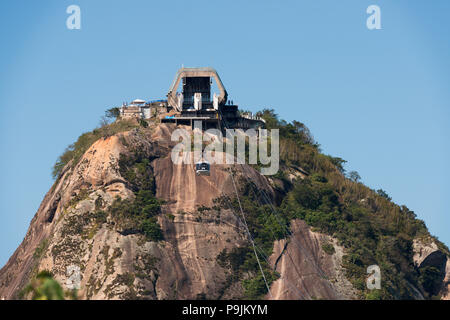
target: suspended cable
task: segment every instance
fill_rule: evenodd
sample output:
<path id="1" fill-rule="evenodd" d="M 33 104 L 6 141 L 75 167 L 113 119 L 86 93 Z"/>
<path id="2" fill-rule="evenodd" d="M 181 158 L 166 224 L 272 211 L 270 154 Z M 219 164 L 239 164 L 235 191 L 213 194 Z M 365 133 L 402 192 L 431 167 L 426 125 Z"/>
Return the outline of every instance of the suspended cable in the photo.
<path id="1" fill-rule="evenodd" d="M 248 226 L 243 212 L 236 185 L 235 183 L 233 174 L 230 167 L 230 172 L 234 188 L 237 198 L 239 206 L 242 216 L 244 224 L 252 244 L 254 253 L 257 260 L 258 265 L 265 283 L 267 289 L 271 297 L 273 298 L 272 294 L 269 287 L 263 270 L 257 253 L 256 251 L 255 244 L 248 228 Z"/>
<path id="2" fill-rule="evenodd" d="M 280 279 L 287 285 L 292 288 L 296 291 L 298 297 L 305 300 L 307 299 L 303 294 L 300 289 L 296 287 L 289 282 L 284 279 L 283 275 L 280 275 Z M 255 243 L 255 247 L 257 248 L 261 255 L 268 265 L 270 265 L 270 263 L 266 254 L 262 248 L 260 247 Z M 230 199 L 226 198 L 229 209 L 233 212 L 237 219 L 243 223 L 241 224 L 244 224 L 241 219 L 237 216 L 231 204 Z M 276 238 L 272 230 L 271 230 L 273 235 L 274 240 L 275 242 Z M 255 240 L 250 233 L 250 237 L 255 241 Z M 297 269 L 296 267 L 297 274 L 300 276 Z M 294 265 L 295 264 L 292 259 L 291 257 L 291 260 Z M 288 254 L 289 256 L 289 251 Z"/>

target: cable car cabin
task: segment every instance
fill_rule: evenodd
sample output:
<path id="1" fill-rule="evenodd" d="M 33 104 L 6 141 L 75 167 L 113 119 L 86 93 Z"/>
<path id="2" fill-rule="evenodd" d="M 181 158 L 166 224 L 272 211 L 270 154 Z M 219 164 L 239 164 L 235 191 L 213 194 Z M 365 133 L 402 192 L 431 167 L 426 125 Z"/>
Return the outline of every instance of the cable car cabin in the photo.
<path id="1" fill-rule="evenodd" d="M 207 162 L 197 162 L 195 166 L 197 176 L 198 175 L 205 175 L 209 176 L 210 174 L 210 164 Z"/>

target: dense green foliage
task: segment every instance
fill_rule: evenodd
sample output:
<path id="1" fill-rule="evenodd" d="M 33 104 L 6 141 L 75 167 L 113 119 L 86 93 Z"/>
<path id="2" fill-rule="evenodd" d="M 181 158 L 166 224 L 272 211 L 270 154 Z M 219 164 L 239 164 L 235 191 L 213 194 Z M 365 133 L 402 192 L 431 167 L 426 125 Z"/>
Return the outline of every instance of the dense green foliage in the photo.
<path id="1" fill-rule="evenodd" d="M 244 289 L 244 298 L 249 299 L 260 299 L 268 292 L 261 273 L 254 253 L 250 246 L 246 247 L 235 247 L 229 253 L 225 248 L 217 257 L 218 264 L 229 271 L 227 279 L 226 288 L 236 281 L 241 281 Z M 266 261 L 262 258 L 261 254 L 258 254 L 264 274 L 269 285 L 275 280 L 277 279 L 278 275 L 271 269 Z"/>
<path id="2" fill-rule="evenodd" d="M 120 109 L 118 107 L 114 107 L 105 111 L 105 117 L 111 119 L 115 120 L 119 118 L 120 114 Z"/>
<path id="3" fill-rule="evenodd" d="M 76 299 L 76 291 L 70 292 L 65 292 L 61 286 L 53 277 L 52 273 L 46 270 L 43 270 L 37 274 L 35 278 L 24 288 L 20 294 L 21 298 L 25 296 L 30 295 L 32 300 L 63 300 L 67 297 L 72 299 Z"/>
<path id="4" fill-rule="evenodd" d="M 140 190 L 136 195 L 135 201 L 128 199 L 123 200 L 118 197 L 109 208 L 108 211 L 122 234 L 131 234 L 140 233 L 146 236 L 148 240 L 157 241 L 162 239 L 162 232 L 155 216 L 160 213 L 161 202 L 155 198 L 153 194 L 147 190 Z"/>
<path id="5" fill-rule="evenodd" d="M 441 276 L 441 272 L 436 267 L 430 266 L 426 266 L 420 269 L 420 271 L 419 282 L 426 291 L 432 293 L 436 293 L 438 292 L 440 287 L 440 283 L 442 280 Z"/>
<path id="6" fill-rule="evenodd" d="M 114 221 L 117 227 L 120 227 L 123 234 L 142 233 L 149 241 L 155 241 L 162 240 L 162 231 L 157 221 L 156 217 L 160 212 L 162 202 L 155 198 L 155 186 L 152 168 L 150 164 L 150 160 L 142 150 L 136 149 L 129 156 L 121 154 L 119 161 L 119 170 L 122 176 L 130 183 L 129 187 L 135 192 L 135 199 L 124 199 L 116 198 L 112 205 L 108 208 L 108 212 Z"/>
<path id="7" fill-rule="evenodd" d="M 347 254 L 344 258 L 344 265 L 349 278 L 362 295 L 369 299 L 408 299 L 416 296 L 410 284 L 422 289 L 425 296 L 430 294 L 430 289 L 437 277 L 436 270 L 419 271 L 413 265 L 412 239 L 421 237 L 425 238 L 430 236 L 423 221 L 417 219 L 415 214 L 406 207 L 394 204 L 384 190 L 374 191 L 359 182 L 361 178 L 357 172 L 353 171 L 346 176 L 343 166 L 345 160 L 321 154 L 319 147 L 302 123 L 294 122 L 290 124 L 279 120 L 273 110 L 265 110 L 259 114 L 266 120 L 268 128 L 280 128 L 280 156 L 283 170 L 292 165 L 301 167 L 310 173 L 306 179 L 297 179 L 285 195 L 279 207 L 279 211 L 287 221 L 296 218 L 302 219 L 315 228 L 337 238 L 346 249 Z M 382 289 L 378 293 L 370 292 L 365 287 L 366 269 L 371 264 L 380 265 L 383 281 Z M 283 174 L 276 177 L 283 179 Z"/>
<path id="8" fill-rule="evenodd" d="M 288 222 L 282 217 L 276 217 L 272 212 L 270 205 L 265 202 L 263 196 L 253 184 L 243 180 L 241 184 L 240 197 L 241 205 L 243 210 L 248 228 L 256 246 L 259 260 L 269 286 L 279 276 L 270 267 L 267 261 L 272 252 L 273 242 L 285 237 Z M 241 281 L 244 289 L 244 297 L 248 299 L 261 299 L 267 292 L 267 288 L 259 268 L 257 260 L 251 244 L 249 243 L 246 247 L 234 248 L 231 252 L 223 251 L 217 256 L 218 264 L 230 271 L 228 282 L 230 284 L 236 281 Z M 229 208 L 235 212 L 236 216 L 241 217 L 239 204 L 236 198 L 220 197 L 218 201 L 221 208 Z"/>
<path id="9" fill-rule="evenodd" d="M 330 255 L 334 254 L 335 253 L 335 249 L 333 245 L 330 243 L 323 243 L 321 246 L 324 251 L 325 252 Z"/>
<path id="10" fill-rule="evenodd" d="M 412 240 L 416 238 L 429 238 L 430 236 L 423 221 L 417 219 L 415 214 L 406 207 L 396 205 L 384 190 L 373 190 L 360 183 L 361 178 L 355 170 L 346 174 L 344 167 L 346 161 L 340 158 L 322 154 L 319 145 L 315 142 L 307 128 L 301 123 L 296 121 L 289 123 L 279 119 L 273 110 L 264 110 L 257 115 L 264 117 L 267 129 L 280 129 L 280 171 L 273 178 L 282 181 L 283 188 L 277 190 L 283 194 L 274 211 L 268 203 L 275 201 L 267 197 L 250 182 L 243 179 L 240 183 L 240 197 L 250 233 L 258 249 L 258 255 L 269 283 L 276 279 L 276 274 L 269 266 L 265 260 L 271 253 L 273 241 L 287 237 L 289 230 L 289 222 L 293 219 L 301 219 L 318 230 L 337 238 L 347 251 L 343 262 L 348 278 L 359 291 L 363 299 L 411 299 L 417 295 L 412 286 L 420 289 L 425 297 L 431 297 L 439 280 L 440 272 L 435 268 L 417 269 L 413 264 Z M 267 291 L 262 276 L 257 265 L 255 255 L 249 242 L 248 247 L 236 248 L 229 252 L 224 251 L 217 257 L 219 264 L 231 271 L 228 284 L 240 280 L 245 290 L 245 298 L 261 298 Z M 367 267 L 374 264 L 380 266 L 382 277 L 382 290 L 370 290 L 366 288 Z M 309 173 L 307 178 L 288 181 L 286 172 L 291 168 L 301 168 Z M 239 213 L 238 200 L 221 197 L 221 207 L 228 207 Z M 325 252 L 331 255 L 335 253 L 333 245 L 325 242 L 322 247 Z"/>

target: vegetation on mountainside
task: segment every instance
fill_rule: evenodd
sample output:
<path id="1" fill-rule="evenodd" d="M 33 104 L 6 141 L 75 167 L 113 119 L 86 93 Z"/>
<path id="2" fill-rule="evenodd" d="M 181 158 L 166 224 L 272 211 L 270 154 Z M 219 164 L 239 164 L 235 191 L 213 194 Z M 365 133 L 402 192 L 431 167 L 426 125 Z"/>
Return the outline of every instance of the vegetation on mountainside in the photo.
<path id="1" fill-rule="evenodd" d="M 139 126 L 135 121 L 129 120 L 120 120 L 110 124 L 104 123 L 99 127 L 90 132 L 84 133 L 80 135 L 76 142 L 68 146 L 61 156 L 60 155 L 53 167 L 52 172 L 53 179 L 57 179 L 60 175 L 64 167 L 72 160 L 71 166 L 74 167 L 83 155 L 89 148 L 92 144 L 101 138 L 106 138 L 120 132 L 123 132 Z"/>
<path id="2" fill-rule="evenodd" d="M 105 117 L 106 119 L 110 119 L 117 120 L 120 116 L 120 108 L 116 107 L 114 107 L 105 111 Z"/>
<path id="3" fill-rule="evenodd" d="M 346 172 L 344 168 L 346 161 L 340 158 L 322 154 L 319 146 L 314 140 L 306 126 L 296 121 L 289 123 L 279 119 L 273 110 L 264 110 L 257 114 L 265 119 L 267 129 L 279 129 L 280 137 L 280 171 L 274 178 L 281 180 L 288 190 L 274 209 L 269 204 L 270 200 L 249 181 L 241 181 L 240 197 L 251 235 L 258 248 L 258 255 L 269 283 L 276 279 L 276 275 L 269 267 L 265 260 L 272 252 L 273 241 L 288 237 L 289 223 L 292 219 L 302 219 L 315 229 L 337 238 L 347 251 L 343 261 L 347 276 L 360 293 L 362 298 L 371 299 L 411 299 L 417 296 L 412 286 L 419 288 L 424 296 L 431 298 L 436 294 L 436 285 L 440 280 L 441 273 L 435 268 L 425 268 L 419 271 L 413 264 L 412 239 L 430 237 L 424 222 L 416 218 L 416 214 L 404 206 L 396 205 L 382 188 L 376 191 L 365 186 L 360 182 L 361 178 L 356 171 Z M 245 298 L 259 298 L 268 293 L 249 242 L 248 247 L 234 249 L 230 252 L 223 251 L 217 258 L 220 265 L 232 271 L 228 285 L 234 281 L 240 280 L 245 290 Z M 370 290 L 366 288 L 367 267 L 376 264 L 381 268 L 382 285 L 380 290 Z M 301 168 L 310 173 L 306 178 L 288 181 L 284 171 L 290 168 Z M 231 207 L 237 214 L 240 210 L 236 199 L 221 198 L 221 207 Z M 322 244 L 324 251 L 329 254 L 334 254 L 334 249 L 331 244 Z M 448 254 L 448 249 L 438 241 L 440 247 Z"/>
<path id="4" fill-rule="evenodd" d="M 260 299 L 263 295 L 267 293 L 267 289 L 252 248 L 248 247 L 235 247 L 229 253 L 225 248 L 217 257 L 217 261 L 220 266 L 228 270 L 228 273 L 225 285 L 222 291 L 224 291 L 234 283 L 238 281 L 241 281 L 244 291 L 244 298 L 249 299 Z M 280 276 L 277 273 L 273 272 L 267 262 L 263 260 L 261 264 L 268 286 Z"/>
<path id="5" fill-rule="evenodd" d="M 157 241 L 163 239 L 161 228 L 157 221 L 156 217 L 161 211 L 161 207 L 162 201 L 155 198 L 155 185 L 152 167 L 150 164 L 150 160 L 142 150 L 135 148 L 130 155 L 121 154 L 119 161 L 119 170 L 122 176 L 130 183 L 130 188 L 135 192 L 135 199 L 123 199 L 117 198 L 108 209 L 107 211 L 114 221 L 117 227 L 121 228 L 121 233 L 126 234 L 139 233 L 144 235 L 149 241 Z"/>
<path id="6" fill-rule="evenodd" d="M 157 241 L 162 239 L 162 231 L 157 221 L 156 217 L 160 212 L 162 201 L 155 198 L 155 185 L 153 171 L 150 162 L 152 159 L 148 157 L 141 147 L 132 148 L 130 147 L 130 154 L 121 154 L 118 162 L 120 175 L 127 181 L 128 186 L 126 186 L 134 192 L 134 197 L 129 199 L 122 199 L 118 196 L 109 207 L 104 208 L 103 198 L 99 197 L 95 200 L 95 211 L 84 214 L 71 215 L 67 217 L 62 235 L 74 234 L 78 234 L 85 238 L 91 238 L 103 223 L 107 223 L 117 229 L 121 234 L 143 234 L 148 241 Z M 76 206 L 81 201 L 88 198 L 90 193 L 88 189 L 81 189 L 69 202 L 65 209 Z M 59 252 L 64 242 L 52 248 L 55 252 Z"/>
<path id="7" fill-rule="evenodd" d="M 35 278 L 21 291 L 20 296 L 22 297 L 30 295 L 32 300 L 63 300 L 67 298 L 70 299 L 77 299 L 77 294 L 76 290 L 70 291 L 65 292 L 59 283 L 53 277 L 52 273 L 46 270 L 43 270 L 37 274 Z"/>
<path id="8" fill-rule="evenodd" d="M 435 270 L 428 270 L 425 275 L 414 267 L 413 260 L 412 242 L 414 238 L 430 237 L 424 222 L 416 218 L 416 214 L 404 206 L 395 205 L 384 190 L 374 191 L 360 183 L 359 173 L 353 172 L 346 176 L 343 166 L 344 160 L 322 154 L 319 147 L 303 124 L 295 121 L 290 123 L 278 119 L 273 110 L 264 110 L 258 114 L 264 118 L 268 129 L 280 129 L 280 151 L 281 167 L 298 166 L 311 173 L 304 179 L 297 179 L 280 204 L 278 210 L 287 221 L 296 218 L 302 219 L 315 228 L 337 238 L 347 251 L 344 261 L 347 275 L 357 289 L 365 296 L 371 297 L 365 285 L 366 269 L 369 265 L 376 264 L 380 266 L 382 275 L 382 288 L 378 296 L 383 299 L 408 299 L 415 296 L 411 284 L 422 289 L 425 296 L 431 296 L 436 293 L 429 291 L 438 276 Z M 257 232 L 255 238 L 263 243 L 264 232 L 260 237 Z"/>
<path id="9" fill-rule="evenodd" d="M 240 193 L 241 206 L 245 214 L 247 224 L 251 235 L 254 240 L 258 255 L 268 286 L 280 276 L 271 269 L 268 263 L 268 257 L 272 254 L 273 241 L 284 238 L 284 231 L 283 226 L 288 223 L 282 218 L 281 225 L 271 213 L 270 205 L 260 205 L 256 194 L 249 184 L 243 182 L 244 187 Z M 233 282 L 241 281 L 244 291 L 245 298 L 250 299 L 261 299 L 267 292 L 267 288 L 259 268 L 258 263 L 251 244 L 249 242 L 248 246 L 236 248 L 233 248 L 229 253 L 226 249 L 217 256 L 217 263 L 229 271 L 226 287 L 229 287 Z M 231 199 L 224 196 L 217 200 L 219 207 L 232 210 L 237 217 L 241 217 L 240 208 L 236 198 Z"/>
<path id="10" fill-rule="evenodd" d="M 78 137 L 76 142 L 68 146 L 64 152 L 58 158 L 52 169 L 52 175 L 54 179 L 57 179 L 60 175 L 64 167 L 72 160 L 71 166 L 74 167 L 78 162 L 82 156 L 94 142 L 101 138 L 106 138 L 118 133 L 126 131 L 140 126 L 145 128 L 148 127 L 148 123 L 144 120 L 140 119 L 138 121 L 131 119 L 120 119 L 120 110 L 116 106 L 115 108 L 111 108 L 105 111 L 105 115 L 101 117 L 100 126 L 89 132 L 84 133 Z"/>
<path id="11" fill-rule="evenodd" d="M 396 205 L 384 189 L 373 190 L 363 185 L 359 174 L 355 170 L 347 173 L 344 167 L 346 161 L 338 157 L 323 154 L 306 126 L 298 121 L 290 123 L 279 119 L 273 110 L 265 110 L 257 114 L 266 120 L 266 129 L 280 129 L 280 171 L 273 178 L 283 182 L 286 187 L 277 191 L 285 192 L 273 208 L 267 196 L 248 181 L 240 181 L 240 199 L 251 235 L 257 247 L 258 254 L 268 285 L 279 277 L 270 267 L 266 260 L 271 255 L 274 241 L 288 236 L 291 219 L 301 219 L 316 229 L 337 239 L 346 250 L 343 261 L 347 276 L 365 299 L 409 299 L 417 296 L 412 286 L 419 288 L 426 298 L 433 298 L 441 272 L 434 267 L 426 267 L 420 270 L 413 265 L 412 241 L 416 238 L 431 238 L 423 221 L 417 219 L 415 214 L 405 206 Z M 156 218 L 161 211 L 161 201 L 155 198 L 155 183 L 150 160 L 141 149 L 136 148 L 128 155 L 121 155 L 119 166 L 121 176 L 128 181 L 130 189 L 134 191 L 135 199 L 117 199 L 105 211 L 123 234 L 139 233 L 151 241 L 162 240 L 163 234 Z M 247 246 L 222 251 L 217 258 L 218 263 L 229 271 L 224 290 L 236 282 L 241 282 L 246 298 L 254 299 L 261 298 L 267 291 L 251 243 Z M 119 120 L 82 135 L 60 156 L 53 169 L 53 175 L 56 179 L 70 161 L 74 167 L 86 150 L 97 140 L 144 124 L 138 122 Z M 366 288 L 367 267 L 374 264 L 381 268 L 382 282 L 381 290 L 370 290 Z M 220 208 L 231 208 L 240 217 L 238 200 L 222 197 L 217 200 Z M 306 178 L 289 181 L 287 171 L 291 168 L 300 168 L 309 173 Z M 334 247 L 326 242 L 322 247 L 327 254 L 334 254 Z M 109 117 L 115 117 L 118 111 L 108 110 Z M 436 243 L 448 254 L 448 250 L 441 242 Z"/>

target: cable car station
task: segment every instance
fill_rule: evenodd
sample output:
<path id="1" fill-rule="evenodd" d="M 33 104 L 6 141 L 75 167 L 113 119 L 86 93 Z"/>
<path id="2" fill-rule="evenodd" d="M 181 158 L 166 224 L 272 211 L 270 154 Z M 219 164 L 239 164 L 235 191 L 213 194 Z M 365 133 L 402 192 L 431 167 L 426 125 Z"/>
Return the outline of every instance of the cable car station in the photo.
<path id="1" fill-rule="evenodd" d="M 212 68 L 181 68 L 177 73 L 167 95 L 168 112 L 173 109 L 173 115 L 163 117 L 160 121 L 167 122 L 193 126 L 193 121 L 201 121 L 203 130 L 214 128 L 224 130 L 225 128 L 242 129 L 258 128 L 264 126 L 264 120 L 254 116 L 250 113 L 240 114 L 237 106 L 228 100 L 228 94 L 217 72 Z M 214 92 L 211 96 L 211 88 L 214 80 L 220 92 Z M 180 86 L 181 83 L 181 91 L 176 91 Z"/>

